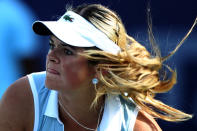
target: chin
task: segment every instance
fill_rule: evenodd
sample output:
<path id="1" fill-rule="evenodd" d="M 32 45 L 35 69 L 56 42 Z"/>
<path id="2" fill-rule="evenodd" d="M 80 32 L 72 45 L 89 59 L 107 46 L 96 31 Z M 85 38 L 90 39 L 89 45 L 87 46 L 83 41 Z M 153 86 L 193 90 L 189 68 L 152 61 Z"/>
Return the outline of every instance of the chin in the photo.
<path id="1" fill-rule="evenodd" d="M 53 90 L 57 90 L 58 84 L 57 86 L 57 82 L 52 81 L 54 80 L 48 79 L 46 77 L 45 84 L 46 88 Z"/>

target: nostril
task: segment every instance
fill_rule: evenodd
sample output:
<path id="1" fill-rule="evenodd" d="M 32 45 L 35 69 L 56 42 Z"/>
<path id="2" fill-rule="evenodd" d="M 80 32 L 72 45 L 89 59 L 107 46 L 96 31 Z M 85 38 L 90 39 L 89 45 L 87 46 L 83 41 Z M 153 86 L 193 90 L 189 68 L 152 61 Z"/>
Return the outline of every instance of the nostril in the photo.
<path id="1" fill-rule="evenodd" d="M 51 62 L 58 63 L 59 62 L 58 58 L 50 56 L 49 59 Z"/>
<path id="2" fill-rule="evenodd" d="M 52 62 L 53 62 L 57 61 L 53 58 L 50 58 L 51 63 Z"/>

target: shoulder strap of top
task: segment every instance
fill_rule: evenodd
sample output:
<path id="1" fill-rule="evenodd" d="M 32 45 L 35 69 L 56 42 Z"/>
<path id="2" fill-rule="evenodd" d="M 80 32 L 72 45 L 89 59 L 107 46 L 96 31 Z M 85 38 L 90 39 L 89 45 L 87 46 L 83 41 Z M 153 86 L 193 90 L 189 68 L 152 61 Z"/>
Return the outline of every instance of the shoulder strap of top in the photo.
<path id="1" fill-rule="evenodd" d="M 125 99 L 121 96 L 119 96 L 121 104 L 124 110 L 124 115 L 125 125 L 124 125 L 127 130 L 129 131 L 133 131 L 135 124 L 138 113 L 140 108 L 138 107 L 132 99 L 133 98 L 131 98 L 127 100 Z"/>
<path id="2" fill-rule="evenodd" d="M 109 94 L 107 95 L 106 96 L 104 110 L 103 116 L 100 124 L 98 130 L 101 131 L 105 130 L 106 131 L 112 131 L 110 130 L 117 131 L 133 131 L 133 126 L 134 128 L 135 123 L 139 108 L 136 105 L 133 101 L 128 101 L 121 97 L 122 96 Z"/>
<path id="3" fill-rule="evenodd" d="M 34 112 L 35 116 L 34 121 L 34 127 L 33 131 L 37 131 L 38 130 L 39 120 L 39 101 L 38 92 L 36 87 L 36 83 L 34 79 L 35 79 L 36 76 L 45 75 L 45 72 L 40 72 L 38 73 L 34 73 L 27 75 L 30 85 L 33 96 L 34 104 Z"/>

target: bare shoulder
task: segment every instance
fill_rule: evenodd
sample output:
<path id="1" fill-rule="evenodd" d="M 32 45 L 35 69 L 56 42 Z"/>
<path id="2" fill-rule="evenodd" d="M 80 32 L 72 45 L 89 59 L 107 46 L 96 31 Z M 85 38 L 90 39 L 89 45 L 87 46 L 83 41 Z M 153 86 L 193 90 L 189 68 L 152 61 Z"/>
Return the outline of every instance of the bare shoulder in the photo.
<path id="1" fill-rule="evenodd" d="M 24 77 L 16 81 L 7 89 L 0 102 L 0 130 L 8 131 L 9 130 L 10 131 L 15 130 L 13 131 L 26 130 L 32 128 L 34 116 L 34 112 L 33 107 L 34 109 L 34 104 L 31 90 L 27 76 Z"/>
<path id="2" fill-rule="evenodd" d="M 158 124 L 157 123 L 154 119 L 154 118 L 144 111 L 140 110 L 138 114 L 134 128 L 134 131 L 162 131 Z"/>

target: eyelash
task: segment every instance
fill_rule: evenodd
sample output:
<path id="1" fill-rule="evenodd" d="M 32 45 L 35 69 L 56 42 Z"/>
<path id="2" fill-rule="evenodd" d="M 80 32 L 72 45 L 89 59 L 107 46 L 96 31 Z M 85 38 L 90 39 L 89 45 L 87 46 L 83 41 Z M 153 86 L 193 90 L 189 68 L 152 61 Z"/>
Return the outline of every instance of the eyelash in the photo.
<path id="1" fill-rule="evenodd" d="M 66 55 L 74 55 L 74 53 L 70 50 L 65 48 L 63 49 L 65 54 Z M 49 43 L 50 50 L 53 50 L 55 46 L 53 45 L 55 44 Z"/>
<path id="2" fill-rule="evenodd" d="M 49 47 L 52 51 L 53 50 L 55 46 L 53 44 L 49 43 Z"/>
<path id="3" fill-rule="evenodd" d="M 64 53 L 67 55 L 73 55 L 73 52 L 68 49 L 64 49 Z"/>

